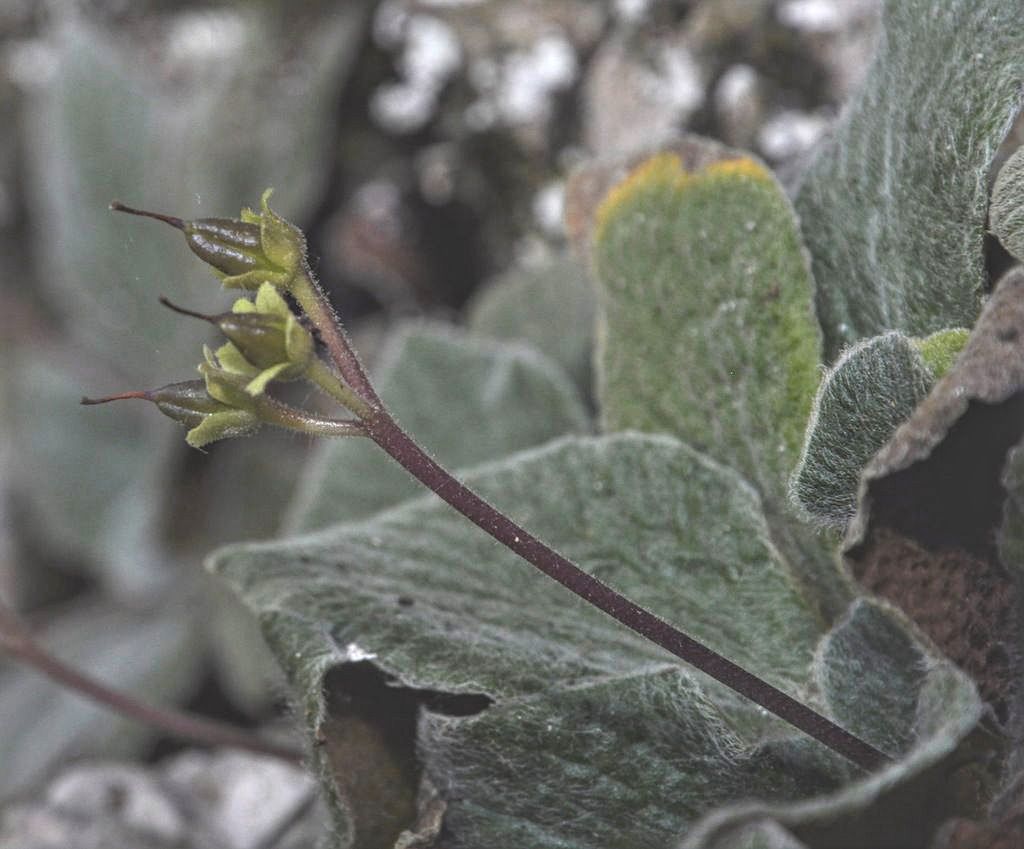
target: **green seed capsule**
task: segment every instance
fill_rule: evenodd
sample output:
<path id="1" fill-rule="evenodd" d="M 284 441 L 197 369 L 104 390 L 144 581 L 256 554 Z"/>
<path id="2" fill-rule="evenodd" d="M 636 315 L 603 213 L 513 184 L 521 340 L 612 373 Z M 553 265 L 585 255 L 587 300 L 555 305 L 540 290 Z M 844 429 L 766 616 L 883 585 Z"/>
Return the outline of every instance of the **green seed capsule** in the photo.
<path id="1" fill-rule="evenodd" d="M 211 240 L 226 244 L 232 244 L 242 250 L 259 251 L 261 245 L 259 226 L 253 223 L 248 223 L 237 219 L 223 218 L 204 218 L 184 223 L 187 232 L 205 236 Z"/>
<path id="2" fill-rule="evenodd" d="M 262 394 L 270 382 L 300 379 L 305 375 L 315 354 L 315 343 L 311 334 L 293 314 L 284 299 L 271 284 L 265 283 L 258 290 L 255 301 L 239 299 L 231 312 L 209 315 L 182 308 L 161 297 L 162 304 L 177 312 L 202 319 L 218 327 L 230 342 L 217 350 L 215 355 L 217 367 L 247 379 L 246 388 L 250 395 Z"/>
<path id="3" fill-rule="evenodd" d="M 146 393 L 148 400 L 152 401 L 164 415 L 190 428 L 197 427 L 208 415 L 228 409 L 227 406 L 211 397 L 207 392 L 205 382 L 201 380 L 191 380 L 182 382 L 169 384 Z"/>
<path id="4" fill-rule="evenodd" d="M 188 246 L 198 257 L 224 275 L 231 276 L 243 274 L 257 270 L 266 264 L 259 252 L 259 229 L 254 225 L 222 219 L 214 219 L 220 226 L 207 228 L 199 226 L 212 220 L 207 219 L 203 221 L 186 222 L 184 229 Z"/>
<path id="5" fill-rule="evenodd" d="M 189 247 L 196 255 L 215 269 L 226 287 L 254 290 L 264 283 L 269 283 L 280 289 L 288 289 L 299 274 L 306 273 L 305 240 L 301 232 L 270 209 L 268 202 L 270 189 L 262 195 L 260 211 L 243 210 L 241 219 L 206 218 L 189 221 L 173 216 L 133 208 L 115 201 L 110 206 L 115 210 L 159 220 L 183 231 Z"/>

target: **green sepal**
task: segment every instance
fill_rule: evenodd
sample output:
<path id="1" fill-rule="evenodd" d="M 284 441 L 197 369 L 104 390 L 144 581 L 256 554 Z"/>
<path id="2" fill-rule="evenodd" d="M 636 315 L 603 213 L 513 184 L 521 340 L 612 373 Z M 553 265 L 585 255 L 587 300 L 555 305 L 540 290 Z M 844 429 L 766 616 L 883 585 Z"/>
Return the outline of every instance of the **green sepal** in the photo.
<path id="1" fill-rule="evenodd" d="M 289 272 L 292 278 L 300 271 L 305 262 L 306 250 L 305 237 L 299 229 L 270 209 L 268 201 L 273 192 L 273 188 L 267 188 L 261 197 L 261 213 L 259 220 L 261 243 L 265 257 L 273 265 L 285 272 Z"/>
<path id="2" fill-rule="evenodd" d="M 246 390 L 253 395 L 261 394 L 272 380 L 292 380 L 300 378 L 306 373 L 315 352 L 315 343 L 310 332 L 302 325 L 272 284 L 264 282 L 257 291 L 254 302 L 244 298 L 236 300 L 231 312 L 216 318 L 217 325 L 230 341 L 217 350 L 214 363 L 226 371 L 251 378 Z"/>
<path id="3" fill-rule="evenodd" d="M 285 323 L 284 334 L 285 348 L 288 364 L 300 367 L 303 372 L 314 354 L 315 346 L 312 336 L 294 315 L 289 315 Z"/>
<path id="4" fill-rule="evenodd" d="M 276 365 L 263 370 L 245 386 L 245 391 L 252 396 L 256 396 L 264 393 L 269 383 L 276 379 L 281 379 L 284 374 L 293 367 L 288 363 L 280 363 Z"/>
<path id="5" fill-rule="evenodd" d="M 245 376 L 252 377 L 259 373 L 260 369 L 252 364 L 248 360 L 232 342 L 227 342 L 217 349 L 214 356 L 219 367 L 228 372 Z M 209 357 L 206 362 L 210 362 Z"/>
<path id="6" fill-rule="evenodd" d="M 215 441 L 241 436 L 251 435 L 259 429 L 261 423 L 254 414 L 246 410 L 229 409 L 207 415 L 200 424 L 190 430 L 186 436 L 186 441 L 192 448 L 201 448 Z"/>
<path id="7" fill-rule="evenodd" d="M 254 410 L 254 399 L 245 387 L 249 382 L 244 375 L 232 372 L 221 367 L 216 356 L 207 348 L 203 351 L 207 356 L 207 360 L 198 366 L 199 373 L 203 376 L 208 394 L 216 400 L 232 408 L 247 410 Z"/>

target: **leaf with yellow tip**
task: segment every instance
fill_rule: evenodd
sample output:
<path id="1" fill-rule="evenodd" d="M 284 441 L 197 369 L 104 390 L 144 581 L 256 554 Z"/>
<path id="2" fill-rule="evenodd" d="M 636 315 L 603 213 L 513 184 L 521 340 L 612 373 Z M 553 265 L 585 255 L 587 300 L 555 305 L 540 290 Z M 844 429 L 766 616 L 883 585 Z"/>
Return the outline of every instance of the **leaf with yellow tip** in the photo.
<path id="1" fill-rule="evenodd" d="M 681 160 L 677 154 L 666 152 L 652 156 L 632 170 L 625 179 L 613 186 L 599 206 L 596 213 L 596 238 L 598 242 L 602 240 L 610 219 L 637 194 L 654 185 L 658 185 L 669 190 L 674 188 L 682 189 L 690 175 L 683 169 Z"/>
<path id="2" fill-rule="evenodd" d="M 779 495 L 799 452 L 803 430 L 819 378 L 820 336 L 812 310 L 813 288 L 792 210 L 776 180 L 758 161 L 739 156 L 715 162 L 693 173 L 685 170 L 679 157 L 670 153 L 651 157 L 608 193 L 598 210 L 594 254 L 601 304 L 601 343 L 598 357 L 600 406 L 607 430 L 665 431 L 706 449 L 710 455 L 739 469 L 767 495 Z"/>
<path id="3" fill-rule="evenodd" d="M 723 160 L 712 163 L 702 170 L 701 176 L 705 177 L 714 176 L 723 176 L 746 177 L 774 185 L 774 179 L 770 173 L 764 165 L 747 156 L 740 156 L 736 158 Z"/>
<path id="4" fill-rule="evenodd" d="M 813 285 L 791 204 L 770 172 L 755 159 L 717 147 L 702 160 L 693 154 L 660 153 L 639 164 L 606 194 L 594 217 L 593 262 L 599 293 L 597 383 L 603 426 L 608 431 L 637 430 L 672 434 L 742 473 L 761 492 L 779 544 L 827 617 L 843 608 L 847 594 L 824 542 L 787 519 L 787 479 L 799 456 L 805 426 L 820 377 L 820 334 L 813 310 Z"/>

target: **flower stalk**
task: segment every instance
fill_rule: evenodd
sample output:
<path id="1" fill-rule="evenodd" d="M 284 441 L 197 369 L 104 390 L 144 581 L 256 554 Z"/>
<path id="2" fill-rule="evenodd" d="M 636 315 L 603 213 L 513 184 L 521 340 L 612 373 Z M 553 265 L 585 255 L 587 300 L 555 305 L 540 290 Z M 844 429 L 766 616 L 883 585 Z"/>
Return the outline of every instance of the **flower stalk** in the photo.
<path id="1" fill-rule="evenodd" d="M 286 746 L 265 740 L 240 728 L 184 712 L 145 703 L 126 693 L 113 689 L 64 663 L 40 645 L 34 638 L 25 624 L 6 606 L 0 604 L 0 651 L 26 664 L 60 685 L 129 719 L 160 730 L 170 736 L 195 743 L 239 749 L 276 758 L 300 766 L 303 760 L 301 752 Z"/>
<path id="2" fill-rule="evenodd" d="M 364 435 L 462 515 L 539 570 L 612 618 L 870 772 L 891 762 L 887 755 L 633 602 L 559 554 L 472 491 L 439 465 L 399 426 L 377 394 L 336 315 L 306 263 L 304 238 L 296 228 L 276 215 L 267 204 L 269 192 L 263 195 L 260 214 L 245 209 L 240 220 L 214 219 L 192 222 L 115 205 L 115 209 L 156 218 L 184 231 L 193 251 L 211 265 L 226 286 L 258 290 L 255 304 L 242 308 L 243 314 L 274 314 L 280 321 L 296 320 L 276 290 L 287 291 L 319 334 L 327 354 L 328 363 L 314 355 L 300 361 L 279 340 L 270 360 L 296 367 L 286 376 L 310 381 L 354 415 L 356 420 L 338 421 L 312 418 L 263 394 L 269 382 L 286 377 L 284 367 L 254 387 L 246 381 L 252 369 L 262 367 L 237 339 L 208 357 L 201 367 L 207 394 L 217 402 L 266 423 L 324 435 Z M 278 300 L 264 294 L 269 286 Z M 124 397 L 146 397 L 146 393 L 128 394 Z"/>

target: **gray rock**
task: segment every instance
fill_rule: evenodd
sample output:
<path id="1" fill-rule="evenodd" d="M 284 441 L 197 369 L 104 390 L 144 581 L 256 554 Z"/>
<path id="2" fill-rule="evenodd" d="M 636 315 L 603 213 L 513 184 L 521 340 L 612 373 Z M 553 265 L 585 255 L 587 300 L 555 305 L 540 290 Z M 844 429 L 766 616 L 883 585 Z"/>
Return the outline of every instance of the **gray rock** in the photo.
<path id="1" fill-rule="evenodd" d="M 757 148 L 771 162 L 778 163 L 793 159 L 806 153 L 824 136 L 830 125 L 829 119 L 821 115 L 793 110 L 784 110 L 772 117 L 762 126 L 757 134 Z"/>
<path id="2" fill-rule="evenodd" d="M 758 129 L 764 118 L 764 101 L 763 84 L 757 71 L 750 64 L 738 63 L 729 67 L 721 76 L 715 86 L 713 97 L 714 108 L 723 141 L 733 146 L 748 148 L 752 146 Z"/>
<path id="3" fill-rule="evenodd" d="M 705 101 L 705 73 L 679 32 L 672 32 L 641 40 L 614 37 L 603 44 L 590 64 L 584 85 L 584 141 L 588 149 L 598 157 L 628 155 L 672 139 Z"/>
<path id="4" fill-rule="evenodd" d="M 318 797 L 314 780 L 299 768 L 270 758 L 232 751 L 216 752 L 189 750 L 155 767 L 115 763 L 83 763 L 70 767 L 54 779 L 36 801 L 11 806 L 0 812 L 0 849 L 301 849 L 315 845 L 326 832 L 326 813 Z"/>
<path id="5" fill-rule="evenodd" d="M 66 814 L 95 819 L 109 818 L 129 830 L 150 834 L 169 844 L 182 841 L 185 833 L 185 824 L 182 816 L 152 775 L 141 766 L 115 763 L 95 763 L 78 765 L 67 770 L 52 782 L 46 793 L 46 803 L 54 809 Z"/>
<path id="6" fill-rule="evenodd" d="M 182 802 L 195 826 L 217 845 L 230 849 L 262 849 L 272 837 L 297 818 L 313 801 L 316 791 L 315 781 L 300 769 L 275 759 L 238 752 L 207 753 L 191 751 L 175 757 L 163 769 L 164 780 Z"/>

